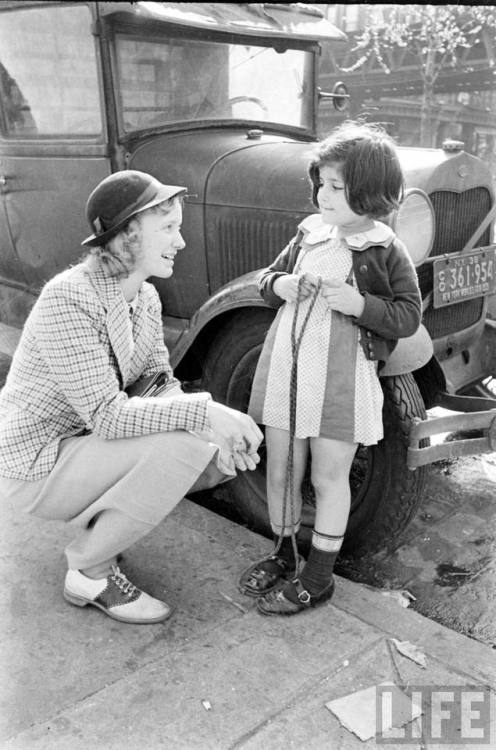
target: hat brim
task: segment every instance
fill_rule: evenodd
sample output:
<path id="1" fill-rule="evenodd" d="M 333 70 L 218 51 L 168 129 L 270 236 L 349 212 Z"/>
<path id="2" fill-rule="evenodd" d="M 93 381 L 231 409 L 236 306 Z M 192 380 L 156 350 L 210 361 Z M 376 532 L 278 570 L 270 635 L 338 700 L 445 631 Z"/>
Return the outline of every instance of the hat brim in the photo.
<path id="1" fill-rule="evenodd" d="M 166 185 L 162 184 L 156 195 L 152 200 L 130 212 L 125 218 L 109 229 L 99 234 L 92 234 L 80 243 L 84 246 L 100 246 L 104 244 L 113 237 L 129 222 L 132 217 L 141 212 L 180 195 L 187 193 L 187 188 L 182 186 Z"/>

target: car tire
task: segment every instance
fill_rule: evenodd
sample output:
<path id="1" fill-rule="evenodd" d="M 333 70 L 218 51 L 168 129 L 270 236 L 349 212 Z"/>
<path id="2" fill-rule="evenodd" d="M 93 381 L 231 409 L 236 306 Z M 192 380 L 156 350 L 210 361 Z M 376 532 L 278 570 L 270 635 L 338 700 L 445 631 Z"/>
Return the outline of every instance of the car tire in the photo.
<path id="1" fill-rule="evenodd" d="M 358 448 L 351 472 L 352 506 L 342 553 L 355 556 L 387 549 L 391 550 L 399 545 L 401 532 L 406 528 L 414 516 L 422 499 L 426 475 L 425 466 L 412 471 L 406 465 L 410 426 L 416 417 L 425 418 L 425 408 L 418 388 L 412 374 L 381 378 L 384 395 L 384 439 L 376 446 Z M 262 308 L 236 313 L 218 334 L 210 347 L 204 367 L 203 387 L 211 392 L 214 399 L 243 411 L 247 409 L 252 381 L 265 336 L 274 314 L 271 310 Z M 270 537 L 272 533 L 269 525 L 265 486 L 266 449 L 262 446 L 260 451 L 261 461 L 256 471 L 240 472 L 236 478 L 219 487 L 225 498 L 234 504 L 236 510 L 251 528 Z M 304 505 L 299 543 L 303 550 L 309 546 L 315 515 L 312 487 L 307 477 L 303 485 Z"/>

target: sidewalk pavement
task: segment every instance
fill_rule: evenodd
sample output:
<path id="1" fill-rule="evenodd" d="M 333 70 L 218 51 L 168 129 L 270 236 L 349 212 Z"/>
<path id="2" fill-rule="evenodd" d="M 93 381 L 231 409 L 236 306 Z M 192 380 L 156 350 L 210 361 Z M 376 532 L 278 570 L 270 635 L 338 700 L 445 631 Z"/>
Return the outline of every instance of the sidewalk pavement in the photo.
<path id="1" fill-rule="evenodd" d="M 3 570 L 2 686 L 0 747 L 6 750 L 276 750 L 290 748 L 305 750 L 368 750 L 380 746 L 382 734 L 362 741 L 324 704 L 385 682 L 417 686 L 426 701 L 429 686 L 455 694 L 455 707 L 445 695 L 444 716 L 433 711 L 431 732 L 444 738 L 445 745 L 429 739 L 429 707 L 424 704 L 424 738 L 409 740 L 407 746 L 394 739 L 388 748 L 471 748 L 470 738 L 483 726 L 483 742 L 476 747 L 496 748 L 496 663 L 494 650 L 422 617 L 377 590 L 339 578 L 332 602 L 291 618 L 261 617 L 252 600 L 238 593 L 236 583 L 241 570 L 271 549 L 271 542 L 185 499 L 162 525 L 126 553 L 121 565 L 132 581 L 175 606 L 173 617 L 160 625 L 138 626 L 119 624 L 92 607 L 80 609 L 67 604 L 61 596 L 65 571 L 62 550 L 72 534 L 67 526 L 16 514 L 11 507 L 1 507 L 1 558 Z M 477 718 L 481 703 L 469 703 L 474 690 L 483 691 L 490 686 L 491 737 L 487 717 Z M 399 652 L 392 638 L 417 646 L 426 657 L 426 668 Z M 367 716 L 364 702 L 352 715 L 352 723 Z M 466 701 L 463 717 L 456 713 L 461 698 Z M 408 738 L 416 720 L 403 730 Z M 441 717 L 441 736 L 434 733 Z"/>

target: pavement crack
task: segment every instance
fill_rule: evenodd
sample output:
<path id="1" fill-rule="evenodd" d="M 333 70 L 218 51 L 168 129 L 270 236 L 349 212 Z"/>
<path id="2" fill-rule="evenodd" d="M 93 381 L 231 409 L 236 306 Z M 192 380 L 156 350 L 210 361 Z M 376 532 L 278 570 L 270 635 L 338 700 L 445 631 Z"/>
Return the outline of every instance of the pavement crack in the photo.
<path id="1" fill-rule="evenodd" d="M 239 750 L 259 732 L 267 726 L 279 716 L 301 703 L 302 699 L 321 685 L 332 678 L 334 678 L 341 672 L 350 667 L 344 664 L 339 664 L 330 675 L 328 669 L 320 671 L 314 678 L 307 680 L 302 684 L 297 692 L 283 705 L 279 708 L 273 711 L 270 715 L 246 732 L 227 748 L 227 750 Z M 361 648 L 347 656 L 347 660 L 350 664 L 354 661 L 359 660 L 367 651 L 371 651 L 378 645 L 385 640 L 384 635 L 382 634 L 362 648 Z"/>

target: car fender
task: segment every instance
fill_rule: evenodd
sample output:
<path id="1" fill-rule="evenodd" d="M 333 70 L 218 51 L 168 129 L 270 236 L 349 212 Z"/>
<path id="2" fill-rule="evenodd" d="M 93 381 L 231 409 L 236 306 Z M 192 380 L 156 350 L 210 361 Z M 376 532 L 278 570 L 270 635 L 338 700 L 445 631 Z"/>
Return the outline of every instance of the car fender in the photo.
<path id="1" fill-rule="evenodd" d="M 380 372 L 380 377 L 387 376 L 401 375 L 420 369 L 432 358 L 434 350 L 431 338 L 427 330 L 423 324 L 422 323 L 414 334 L 408 337 L 399 339 L 396 346 Z"/>
<path id="2" fill-rule="evenodd" d="M 236 278 L 216 291 L 194 314 L 187 329 L 183 333 L 177 342 L 171 355 L 174 364 L 181 361 L 205 327 L 216 318 L 232 311 L 238 310 L 243 307 L 269 307 L 260 295 L 257 282 L 259 270 L 248 273 Z M 381 376 L 393 376 L 415 371 L 425 365 L 433 355 L 433 343 L 425 326 L 421 324 L 415 334 L 409 337 L 400 339 L 381 372 Z"/>
<path id="3" fill-rule="evenodd" d="M 182 334 L 171 352 L 171 360 L 174 365 L 181 361 L 205 327 L 216 318 L 232 311 L 236 311 L 243 307 L 268 307 L 260 295 L 257 280 L 260 270 L 255 270 L 234 279 L 217 290 L 194 314 L 191 319 L 188 327 Z"/>

